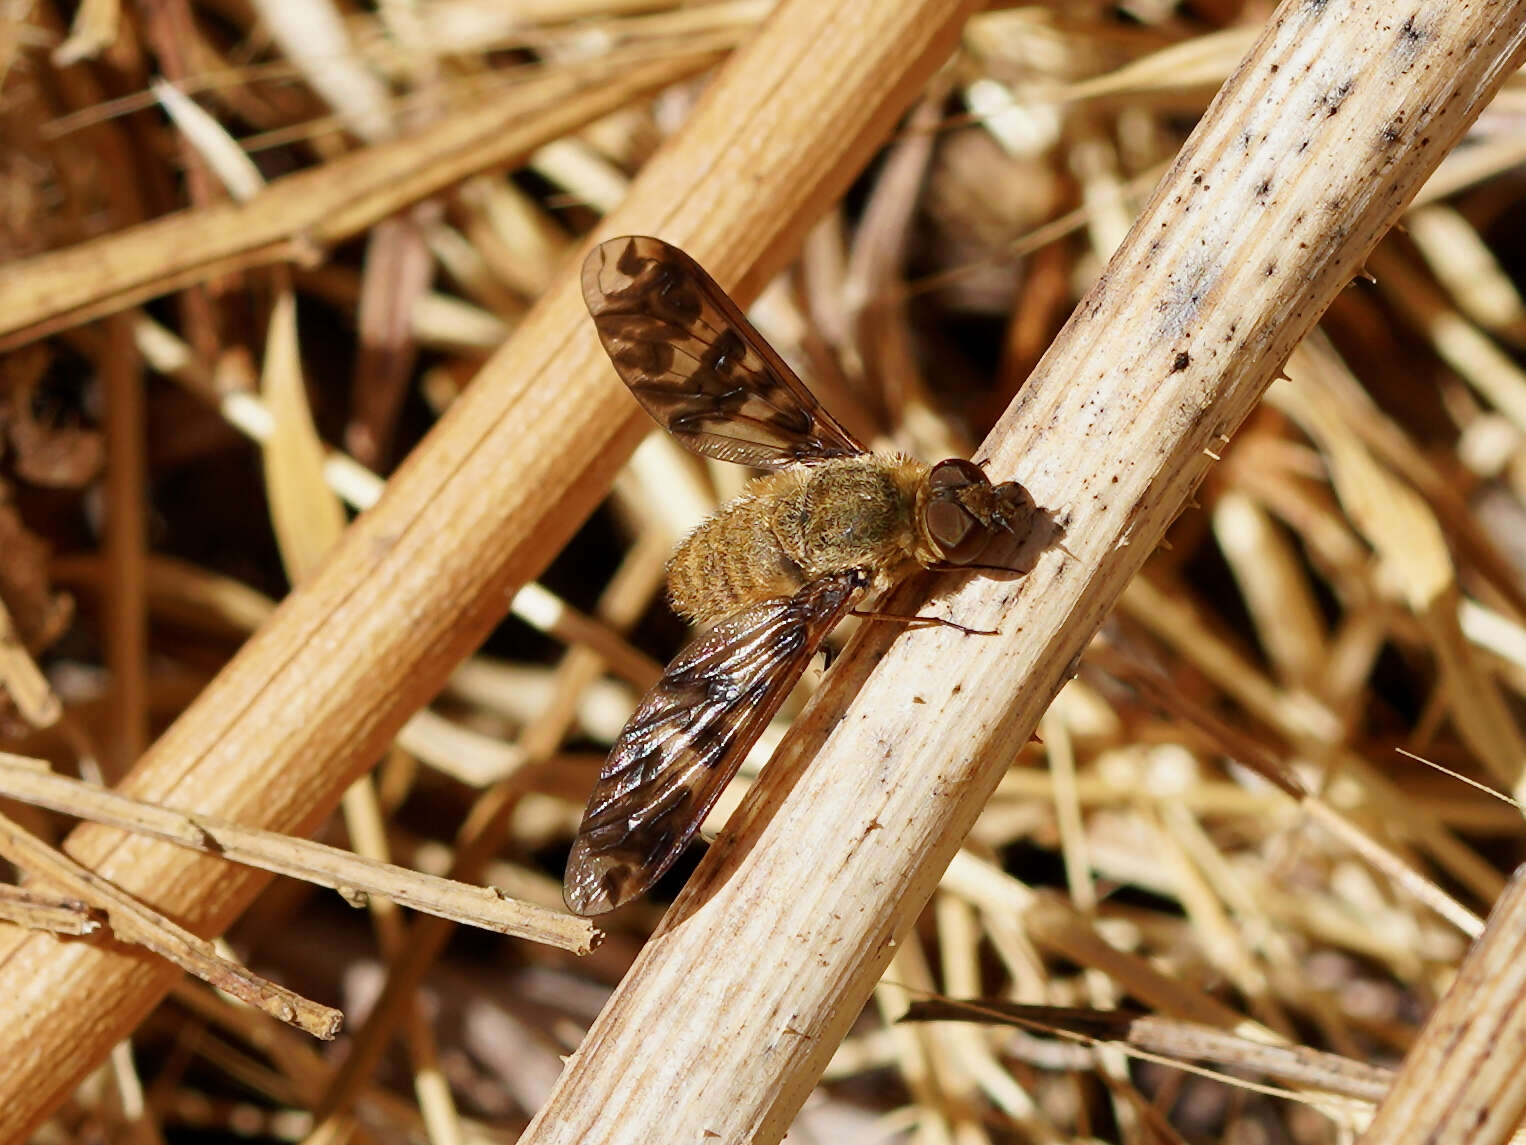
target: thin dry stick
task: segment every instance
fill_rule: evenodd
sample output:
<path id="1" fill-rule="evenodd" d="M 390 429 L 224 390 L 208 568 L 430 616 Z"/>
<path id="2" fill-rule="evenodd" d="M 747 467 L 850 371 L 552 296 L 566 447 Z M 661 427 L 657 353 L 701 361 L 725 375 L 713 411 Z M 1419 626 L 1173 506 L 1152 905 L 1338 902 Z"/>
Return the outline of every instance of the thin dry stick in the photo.
<path id="1" fill-rule="evenodd" d="M 938 629 L 892 638 L 874 630 L 860 634 L 642 954 L 522 1140 L 528 1145 L 669 1140 L 777 1141 L 784 1133 L 1010 760 L 1016 755 L 1098 625 L 1226 441 L 1319 315 L 1524 53 L 1526 1 L 1438 5 L 1404 21 L 1376 1 L 1338 5 L 1285 4 L 1212 106 L 1103 277 L 1083 302 L 983 451 L 994 473 L 1016 475 L 1063 518 L 1075 560 L 1053 553 L 1018 584 L 973 578 L 940 603 L 940 611 L 1002 635 L 969 639 Z"/>
<path id="2" fill-rule="evenodd" d="M 102 921 L 93 914 L 89 905 L 79 900 L 41 895 L 6 884 L 0 884 L 0 918 L 22 927 L 76 936 L 96 933 L 101 929 Z"/>
<path id="3" fill-rule="evenodd" d="M 0 602 L 0 682 L 23 718 L 36 728 L 46 728 L 56 723 L 62 714 L 62 704 L 21 640 L 8 610 Z"/>
<path id="4" fill-rule="evenodd" d="M 332 1039 L 337 1033 L 343 1018 L 339 1010 L 317 1004 L 218 955 L 211 945 L 37 839 L 7 817 L 0 814 L 0 855 L 39 880 L 58 885 L 104 914 L 117 941 L 141 947 L 247 1003 L 321 1038 Z"/>
<path id="5" fill-rule="evenodd" d="M 1179 1061 L 1203 1060 L 1263 1072 L 1280 1081 L 1374 1103 L 1382 1099 L 1393 1082 L 1393 1071 L 1331 1053 L 1255 1041 L 1206 1025 L 1116 1010 L 1104 1011 L 1014 1003 L 1002 998 L 932 998 L 910 1004 L 902 1021 L 950 1021 L 1030 1027 L 1090 1041 L 1107 1041 Z"/>
<path id="6" fill-rule="evenodd" d="M 124 793 L 290 834 L 309 830 L 334 807 L 341 793 L 501 616 L 514 589 L 536 576 L 608 489 L 613 474 L 651 423 L 620 390 L 587 318 L 577 281 L 578 252 L 541 302 L 392 481 L 381 503 L 356 522 L 316 576 L 291 596 L 122 783 Z M 715 82 L 680 137 L 649 164 L 614 226 L 662 235 L 688 249 L 745 302 L 791 256 L 814 216 L 839 196 L 934 69 L 946 59 L 975 0 L 859 0 L 832 5 L 791 0 Z M 173 980 L 171 971 L 46 938 L 0 933 L 0 1141 L 23 1136 L 156 1002 Z M 81 859 L 207 934 L 228 926 L 267 877 L 104 828 L 84 824 L 69 841 Z"/>
<path id="7" fill-rule="evenodd" d="M 260 869 L 297 878 L 338 891 L 352 901 L 372 894 L 431 915 L 556 946 L 581 954 L 593 950 L 599 933 L 589 921 L 502 896 L 492 889 L 421 873 L 310 841 L 253 829 L 206 816 L 133 801 L 113 792 L 35 768 L 30 761 L 0 751 L 0 795 L 154 837 Z"/>
<path id="8" fill-rule="evenodd" d="M 100 370 L 106 383 L 107 501 L 105 552 L 108 573 L 106 649 L 108 669 L 113 688 L 109 773 L 113 779 L 138 758 L 149 739 L 147 714 L 146 503 L 146 441 L 143 378 L 132 344 L 130 320 L 118 314 L 105 323 L 106 342 Z"/>
<path id="9" fill-rule="evenodd" d="M 1423 1142 L 1439 1145 L 1493 1145 L 1511 1140 L 1526 1111 L 1526 951 L 1526 867 L 1518 870 L 1487 921 L 1484 933 L 1466 957 L 1453 984 L 1428 1021 L 1401 1066 L 1396 1081 L 1358 1145 L 1404 1145 Z"/>
<path id="10" fill-rule="evenodd" d="M 1268 1045 L 1204 1026 L 1147 1016 L 1127 1022 L 1126 1042 L 1132 1046 L 1180 1060 L 1208 1060 L 1240 1070 L 1256 1069 L 1281 1082 L 1369 1102 L 1377 1102 L 1388 1090 L 1394 1078 L 1389 1070 L 1332 1053 L 1317 1051 L 1301 1046 Z"/>

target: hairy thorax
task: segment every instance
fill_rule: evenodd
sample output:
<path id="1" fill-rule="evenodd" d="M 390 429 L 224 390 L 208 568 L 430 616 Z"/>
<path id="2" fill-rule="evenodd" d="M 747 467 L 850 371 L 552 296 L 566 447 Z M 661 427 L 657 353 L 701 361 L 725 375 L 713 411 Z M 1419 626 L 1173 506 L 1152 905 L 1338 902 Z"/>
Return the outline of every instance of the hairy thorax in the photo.
<path id="1" fill-rule="evenodd" d="M 669 591 L 675 610 L 696 623 L 708 625 L 762 599 L 793 595 L 803 584 L 830 573 L 860 568 L 873 575 L 876 590 L 894 582 L 918 564 L 932 562 L 918 522 L 917 501 L 928 467 L 915 459 L 879 454 L 865 454 L 772 473 L 753 482 L 744 494 L 721 508 L 693 531 L 677 548 L 668 566 Z"/>

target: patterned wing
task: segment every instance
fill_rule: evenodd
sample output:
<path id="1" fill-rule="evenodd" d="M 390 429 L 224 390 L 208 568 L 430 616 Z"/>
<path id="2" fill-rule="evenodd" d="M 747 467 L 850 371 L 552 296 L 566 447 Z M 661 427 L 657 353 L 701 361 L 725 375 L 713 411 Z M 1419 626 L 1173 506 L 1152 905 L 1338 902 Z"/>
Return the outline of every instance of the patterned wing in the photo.
<path id="1" fill-rule="evenodd" d="M 801 674 L 817 648 L 867 585 L 867 578 L 856 570 L 812 580 L 791 597 L 765 600 L 728 617 L 678 655 L 621 732 L 593 790 L 564 875 L 564 898 L 571 911 L 584 916 L 606 912 L 643 893 L 677 858 Z"/>
<path id="2" fill-rule="evenodd" d="M 712 458 L 767 469 L 867 452 L 818 402 L 709 275 L 683 251 L 652 237 L 626 236 L 604 242 L 590 253 L 581 272 L 584 296 L 602 342 L 622 379 L 654 419 L 690 450 Z"/>

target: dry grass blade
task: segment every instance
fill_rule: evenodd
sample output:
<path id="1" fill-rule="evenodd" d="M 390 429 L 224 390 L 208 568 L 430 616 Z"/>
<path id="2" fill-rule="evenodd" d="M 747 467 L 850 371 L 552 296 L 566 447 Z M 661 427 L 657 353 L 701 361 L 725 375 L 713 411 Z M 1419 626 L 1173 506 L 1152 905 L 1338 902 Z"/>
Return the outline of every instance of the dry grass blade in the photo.
<path id="1" fill-rule="evenodd" d="M 324 447 L 313 424 L 303 382 L 297 335 L 295 301 L 289 289 L 280 290 L 270 317 L 262 392 L 272 416 L 272 430 L 264 450 L 266 486 L 271 505 L 271 517 L 288 575 L 295 585 L 311 574 L 342 534 L 345 523 L 343 509 L 324 481 Z"/>

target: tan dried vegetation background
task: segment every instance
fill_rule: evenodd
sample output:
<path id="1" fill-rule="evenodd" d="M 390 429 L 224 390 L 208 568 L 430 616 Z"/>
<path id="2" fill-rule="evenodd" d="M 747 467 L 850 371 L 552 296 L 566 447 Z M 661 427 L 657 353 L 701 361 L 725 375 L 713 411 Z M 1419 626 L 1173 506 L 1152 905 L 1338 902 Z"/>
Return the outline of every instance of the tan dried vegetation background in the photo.
<path id="1" fill-rule="evenodd" d="M 761 0 L 381 4 L 85 1 L 72 11 L 42 1 L 9 4 L 1 23 L 0 427 L 0 682 L 4 682 L 0 924 L 137 946 L 191 970 L 121 1044 L 90 1047 L 96 1067 L 65 1099 L 18 1097 L 37 1141 L 299 1139 L 513 1141 L 523 1129 L 693 862 L 638 904 L 591 927 L 561 913 L 559 871 L 593 776 L 622 720 L 684 636 L 660 599 L 672 541 L 746 477 L 649 437 L 565 550 L 537 553 L 544 574 L 314 833 L 322 848 L 106 793 L 322 555 L 535 303 L 538 296 L 771 7 Z M 1361 1130 L 1523 855 L 1520 795 L 1526 679 L 1526 175 L 1526 87 L 1511 81 L 1292 360 L 1131 587 L 995 796 L 790 1133 L 798 1142 L 1335 1141 Z M 1135 1 L 982 12 L 841 201 L 814 203 L 798 259 L 762 295 L 754 319 L 841 418 L 866 437 L 931 458 L 968 454 L 1019 387 L 1270 10 L 1258 4 Z M 78 816 L 130 827 L 282 873 L 214 949 L 55 849 Z M 987 999 L 955 1018 L 1031 1019 L 1032 1025 L 896 1024 L 906 1006 L 944 996 Z M 412 602 L 381 594 L 387 617 L 407 627 Z M 328 655 L 365 664 L 366 647 L 335 646 Z M 1158 1009 L 1135 1023 L 1090 1012 Z"/>

